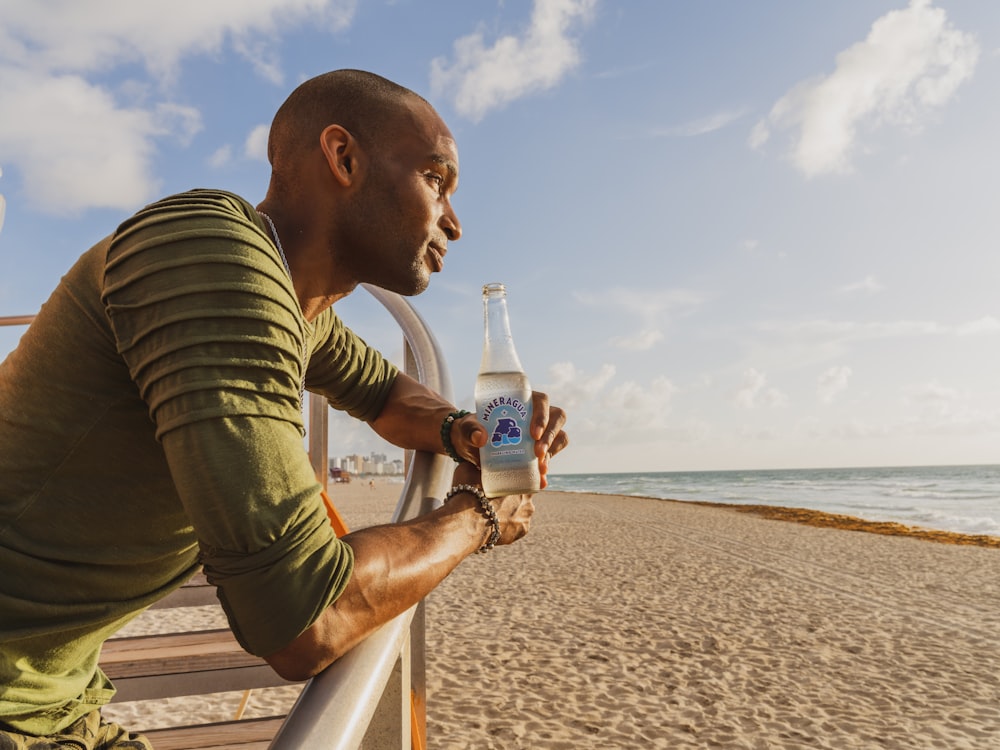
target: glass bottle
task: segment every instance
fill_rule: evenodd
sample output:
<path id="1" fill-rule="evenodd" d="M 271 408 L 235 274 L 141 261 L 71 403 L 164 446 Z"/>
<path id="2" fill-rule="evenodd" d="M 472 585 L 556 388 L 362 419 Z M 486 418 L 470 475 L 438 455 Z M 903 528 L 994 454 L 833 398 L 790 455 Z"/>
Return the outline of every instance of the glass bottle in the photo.
<path id="1" fill-rule="evenodd" d="M 532 409 L 530 384 L 517 355 L 510 329 L 505 288 L 502 283 L 490 283 L 483 286 L 484 318 L 484 343 L 481 364 L 475 387 L 476 416 L 487 431 L 487 444 L 480 449 L 483 488 L 488 497 L 537 492 L 540 488 L 540 471 L 529 429 Z"/>

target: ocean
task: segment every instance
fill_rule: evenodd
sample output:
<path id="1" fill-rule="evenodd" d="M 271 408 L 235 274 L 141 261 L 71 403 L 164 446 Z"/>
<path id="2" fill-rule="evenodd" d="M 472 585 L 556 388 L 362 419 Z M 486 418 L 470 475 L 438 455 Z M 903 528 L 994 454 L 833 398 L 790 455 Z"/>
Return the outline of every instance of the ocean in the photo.
<path id="1" fill-rule="evenodd" d="M 876 521 L 893 521 L 912 526 L 971 534 L 984 534 L 1000 537 L 1000 465 L 961 466 L 857 468 L 581 474 L 554 474 L 549 476 L 549 490 L 640 496 L 665 499 L 804 508 Z"/>

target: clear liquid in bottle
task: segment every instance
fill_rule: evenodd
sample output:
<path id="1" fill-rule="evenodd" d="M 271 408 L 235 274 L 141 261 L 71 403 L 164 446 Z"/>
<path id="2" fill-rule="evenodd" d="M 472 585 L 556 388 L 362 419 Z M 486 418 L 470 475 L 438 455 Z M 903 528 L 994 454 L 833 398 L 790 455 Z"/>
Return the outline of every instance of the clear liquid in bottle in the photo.
<path id="1" fill-rule="evenodd" d="M 475 397 L 478 421 L 487 429 L 487 444 L 480 449 L 483 489 L 488 497 L 538 492 L 540 488 L 540 471 L 529 429 L 531 417 L 531 386 L 518 358 L 511 335 L 506 303 L 506 292 L 503 284 L 493 283 L 484 286 L 484 345 L 481 365 L 475 388 Z"/>

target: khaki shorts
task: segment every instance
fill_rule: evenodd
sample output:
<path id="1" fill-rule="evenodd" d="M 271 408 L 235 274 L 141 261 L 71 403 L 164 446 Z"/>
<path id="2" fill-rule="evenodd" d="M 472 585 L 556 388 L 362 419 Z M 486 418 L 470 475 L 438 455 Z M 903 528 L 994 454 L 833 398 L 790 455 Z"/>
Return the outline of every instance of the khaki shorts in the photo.
<path id="1" fill-rule="evenodd" d="M 96 710 L 81 718 L 58 734 L 42 737 L 23 734 L 0 727 L 0 750 L 153 750 L 153 746 L 143 735 L 131 733 L 118 725 L 104 722 L 100 712 Z"/>

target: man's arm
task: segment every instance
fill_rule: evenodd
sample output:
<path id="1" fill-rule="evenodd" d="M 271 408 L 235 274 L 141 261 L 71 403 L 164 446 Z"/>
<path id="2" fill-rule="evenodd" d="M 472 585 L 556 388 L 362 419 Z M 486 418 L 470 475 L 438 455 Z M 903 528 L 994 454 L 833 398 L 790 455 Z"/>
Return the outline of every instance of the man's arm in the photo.
<path id="1" fill-rule="evenodd" d="M 404 448 L 440 453 L 443 449 L 440 431 L 441 423 L 456 407 L 432 390 L 403 372 L 399 372 L 379 415 L 369 423 L 373 430 L 387 441 Z"/>
<path id="2" fill-rule="evenodd" d="M 355 551 L 355 567 L 347 587 L 341 596 L 327 608 L 315 623 L 287 646 L 265 659 L 284 679 L 303 680 L 314 676 L 382 625 L 418 602 L 434 589 L 462 560 L 481 546 L 488 539 L 490 528 L 473 493 L 460 492 L 442 507 L 408 522 L 362 529 L 343 538 Z M 494 506 L 502 528 L 501 544 L 509 544 L 527 533 L 534 507 L 530 495 L 521 495 L 494 500 Z M 479 472 L 467 462 L 456 468 L 455 483 L 479 484 Z"/>

